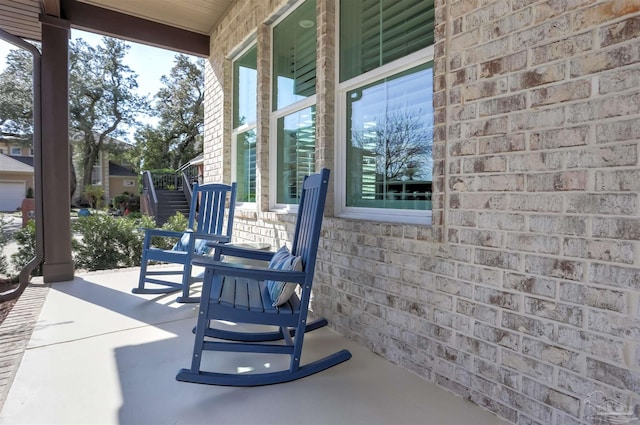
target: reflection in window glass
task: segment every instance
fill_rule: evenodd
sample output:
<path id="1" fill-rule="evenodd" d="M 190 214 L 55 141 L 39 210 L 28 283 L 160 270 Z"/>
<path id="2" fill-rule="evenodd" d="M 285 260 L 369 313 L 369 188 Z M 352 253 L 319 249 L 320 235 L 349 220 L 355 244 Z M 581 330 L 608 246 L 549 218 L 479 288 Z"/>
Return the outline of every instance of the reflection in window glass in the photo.
<path id="1" fill-rule="evenodd" d="M 314 95 L 316 82 L 316 0 L 307 0 L 273 29 L 273 110 L 277 110 Z"/>
<path id="2" fill-rule="evenodd" d="M 255 202 L 256 198 L 256 132 L 257 110 L 257 47 L 253 46 L 237 59 L 233 63 L 233 144 L 236 156 L 234 178 L 238 185 L 236 198 L 238 202 Z"/>
<path id="3" fill-rule="evenodd" d="M 357 207 L 431 210 L 433 119 L 432 92 L 432 63 L 428 63 L 347 93 L 347 137 L 349 141 L 347 149 L 347 206 Z"/>
<path id="4" fill-rule="evenodd" d="M 256 202 L 256 130 L 250 130 L 237 134 L 236 139 L 237 154 L 236 159 L 237 202 Z"/>
<path id="5" fill-rule="evenodd" d="M 298 204 L 304 177 L 315 172 L 315 105 L 277 119 L 278 160 L 277 165 L 278 174 L 277 203 L 284 204 Z"/>
<path id="6" fill-rule="evenodd" d="M 234 89 L 233 98 L 233 129 L 257 121 L 256 109 L 257 105 L 257 48 L 254 46 L 234 62 L 233 67 Z"/>

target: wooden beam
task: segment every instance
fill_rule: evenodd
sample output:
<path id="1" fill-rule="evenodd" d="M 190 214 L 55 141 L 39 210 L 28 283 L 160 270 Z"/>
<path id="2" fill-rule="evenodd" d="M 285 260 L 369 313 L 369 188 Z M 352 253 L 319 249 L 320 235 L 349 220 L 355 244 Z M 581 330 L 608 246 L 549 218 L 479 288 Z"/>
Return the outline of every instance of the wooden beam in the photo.
<path id="1" fill-rule="evenodd" d="M 133 16 L 88 4 L 75 0 L 60 0 L 62 18 L 69 20 L 72 27 L 140 43 L 202 57 L 209 57 L 209 36 Z"/>
<path id="2" fill-rule="evenodd" d="M 60 8 L 60 0 L 41 0 L 41 8 L 44 14 L 60 18 L 61 9 Z"/>

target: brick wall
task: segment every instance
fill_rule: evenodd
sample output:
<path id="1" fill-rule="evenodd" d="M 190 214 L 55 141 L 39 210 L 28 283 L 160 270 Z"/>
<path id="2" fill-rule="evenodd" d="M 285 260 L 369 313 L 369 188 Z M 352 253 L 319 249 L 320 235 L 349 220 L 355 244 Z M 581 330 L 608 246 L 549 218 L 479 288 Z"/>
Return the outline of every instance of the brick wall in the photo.
<path id="1" fill-rule="evenodd" d="M 326 316 L 336 330 L 384 357 L 518 424 L 592 424 L 587 397 L 597 390 L 640 413 L 640 245 L 638 141 L 640 137 L 640 0 L 436 0 L 436 37 L 434 71 L 435 140 L 434 145 L 434 225 L 429 227 L 340 219 L 327 210 L 316 275 L 315 311 Z M 212 57 L 207 79 L 207 129 L 205 153 L 208 178 L 230 177 L 228 164 L 230 129 L 226 102 L 230 97 L 228 56 L 253 35 L 270 44 L 268 24 L 292 2 L 237 1 L 212 38 Z M 266 169 L 259 170 L 261 197 L 257 210 L 237 213 L 235 238 L 282 245 L 290 236 L 294 217 L 268 212 L 268 174 Z M 331 165 L 338 145 L 332 144 L 335 103 L 335 73 L 318 71 L 318 112 L 319 165 Z M 333 67 L 336 47 L 333 0 L 318 0 L 318 65 Z M 259 98 L 259 156 L 268 153 L 268 65 L 263 68 Z M 269 65 L 268 54 L 258 52 L 260 62 Z"/>

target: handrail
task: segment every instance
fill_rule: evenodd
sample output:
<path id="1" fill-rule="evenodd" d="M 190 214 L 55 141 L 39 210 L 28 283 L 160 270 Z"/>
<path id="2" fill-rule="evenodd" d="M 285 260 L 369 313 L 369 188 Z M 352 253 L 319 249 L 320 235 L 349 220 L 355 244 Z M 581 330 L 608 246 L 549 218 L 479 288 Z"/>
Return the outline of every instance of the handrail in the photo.
<path id="1" fill-rule="evenodd" d="M 149 206 L 151 210 L 153 216 L 156 217 L 158 209 L 158 198 L 151 173 L 148 171 L 143 172 L 143 190 L 148 192 L 151 196 L 149 200 Z"/>
<path id="2" fill-rule="evenodd" d="M 183 171 L 182 174 L 182 190 L 185 196 L 188 205 L 191 205 L 191 202 L 193 190 L 191 184 L 191 182 L 187 174 Z"/>

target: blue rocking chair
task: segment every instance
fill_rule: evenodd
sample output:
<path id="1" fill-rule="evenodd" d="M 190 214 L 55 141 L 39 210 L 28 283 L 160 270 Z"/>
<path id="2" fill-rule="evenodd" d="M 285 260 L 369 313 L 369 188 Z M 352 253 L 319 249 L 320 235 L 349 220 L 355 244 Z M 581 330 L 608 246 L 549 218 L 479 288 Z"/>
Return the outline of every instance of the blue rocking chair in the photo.
<path id="1" fill-rule="evenodd" d="M 201 298 L 190 296 L 190 286 L 197 278 L 192 277 L 192 259 L 207 256 L 213 246 L 230 242 L 233 224 L 236 193 L 236 182 L 230 185 L 216 184 L 195 185 L 192 195 L 188 225 L 189 230 L 183 233 L 159 229 L 145 229 L 140 272 L 138 287 L 131 291 L 137 294 L 161 294 L 182 291 L 182 295 L 176 301 L 185 303 L 198 302 Z M 161 249 L 152 246 L 153 239 L 158 237 L 171 238 L 180 238 L 171 250 Z M 181 270 L 148 270 L 149 261 L 165 263 L 171 263 L 183 265 Z M 156 277 L 169 275 L 182 275 L 181 283 Z M 227 221 L 225 227 L 224 222 L 227 200 L 229 200 Z"/>
<path id="2" fill-rule="evenodd" d="M 195 259 L 192 264 L 205 267 L 203 288 L 195 334 L 195 340 L 191 368 L 180 370 L 175 379 L 181 381 L 217 385 L 240 386 L 258 386 L 292 381 L 327 369 L 351 358 L 351 353 L 345 349 L 318 360 L 304 365 L 300 365 L 304 337 L 306 332 L 325 326 L 328 322 L 323 318 L 307 324 L 307 316 L 330 170 L 324 169 L 320 173 L 305 177 L 298 212 L 291 253 L 283 246 L 277 253 L 244 249 L 231 246 L 221 246 L 216 252 L 216 258 L 226 255 L 270 262 L 268 268 L 206 259 Z M 291 356 L 288 369 L 270 372 L 241 374 L 204 371 L 200 369 L 203 351 L 283 354 Z M 244 324 L 276 326 L 280 329 L 266 332 L 252 332 L 232 331 L 213 327 L 216 320 L 221 320 Z M 299 284 L 301 291 L 300 297 L 293 292 Z M 205 338 L 216 338 L 219 340 L 205 340 Z"/>

